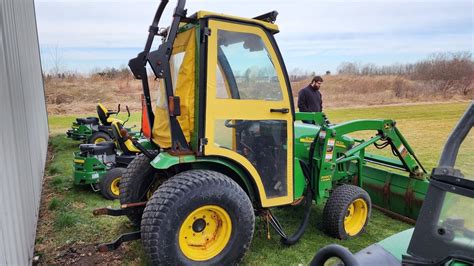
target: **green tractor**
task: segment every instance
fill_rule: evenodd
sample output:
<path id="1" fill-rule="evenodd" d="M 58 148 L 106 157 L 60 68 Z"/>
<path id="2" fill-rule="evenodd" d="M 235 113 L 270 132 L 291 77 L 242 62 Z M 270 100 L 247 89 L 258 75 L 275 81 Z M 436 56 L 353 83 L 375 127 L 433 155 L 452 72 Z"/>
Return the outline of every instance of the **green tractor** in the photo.
<path id="1" fill-rule="evenodd" d="M 141 140 L 124 138 L 121 134 L 122 131 L 128 132 L 123 126 L 122 122 L 116 119 L 111 122 L 111 127 L 114 141 L 103 141 L 96 144 L 82 144 L 78 147 L 80 151 L 74 153 L 73 177 L 75 185 L 90 185 L 94 191 L 100 191 L 104 198 L 113 200 L 119 198 L 119 186 L 121 178 L 127 166 L 141 151 L 137 149 L 133 142 L 137 142 Z M 130 117 L 130 114 L 127 106 L 127 111 Z"/>
<path id="2" fill-rule="evenodd" d="M 432 170 L 429 188 L 415 227 L 396 234 L 366 248 L 353 255 L 350 251 L 339 245 L 334 244 L 323 248 L 318 252 L 310 264 L 315 266 L 323 265 L 331 258 L 338 258 L 346 266 L 373 265 L 455 265 L 474 265 L 474 142 L 474 135 L 472 131 L 474 124 L 474 102 L 472 102 L 452 132 L 445 145 L 438 166 Z"/>
<path id="3" fill-rule="evenodd" d="M 75 140 L 79 140 L 91 144 L 95 144 L 106 141 L 111 141 L 113 138 L 112 127 L 111 123 L 116 120 L 120 121 L 116 117 L 120 112 L 120 103 L 118 106 L 117 111 L 110 111 L 106 108 L 100 103 L 96 106 L 98 117 L 76 118 L 76 121 L 72 123 L 72 128 L 66 132 L 68 138 Z M 113 117 L 110 115 L 116 115 Z"/>
<path id="4" fill-rule="evenodd" d="M 350 121 L 340 124 L 331 124 L 322 113 L 296 113 L 286 68 L 274 37 L 279 30 L 275 23 L 277 12 L 272 12 L 250 19 L 203 11 L 188 16 L 184 8 L 185 0 L 179 0 L 175 9 L 171 27 L 157 27 L 168 0 L 162 0 L 150 28 L 144 51 L 129 62 L 133 75 L 142 81 L 148 121 L 152 129 L 149 143 L 159 147 L 159 153 L 136 145 L 147 152 L 139 155 L 128 165 L 120 184 L 120 209 L 103 208 L 94 211 L 95 215 L 126 215 L 141 230 L 122 235 L 112 243 L 101 245 L 99 249 L 103 251 L 116 249 L 122 242 L 141 238 L 145 249 L 153 264 L 232 264 L 240 260 L 250 245 L 254 231 L 255 215 L 260 215 L 270 223 L 286 245 L 294 244 L 301 238 L 309 222 L 312 203 L 325 204 L 323 216 L 325 231 L 331 236 L 342 239 L 354 237 L 362 233 L 369 220 L 372 206 L 376 205 L 391 214 L 413 220 L 417 219 L 428 185 L 427 174 L 411 147 L 396 127 L 395 121 L 388 119 Z M 270 208 L 301 204 L 306 211 L 297 232 L 291 235 L 286 233 Z M 157 101 L 153 112 L 148 81 L 147 63 L 160 81 Z M 360 131 L 370 131 L 373 135 L 365 140 L 349 136 Z M 150 52 L 155 35 L 164 40 L 157 50 Z M 388 156 L 367 152 L 370 146 L 386 151 Z M 302 119 L 314 121 L 314 125 L 301 123 Z"/>

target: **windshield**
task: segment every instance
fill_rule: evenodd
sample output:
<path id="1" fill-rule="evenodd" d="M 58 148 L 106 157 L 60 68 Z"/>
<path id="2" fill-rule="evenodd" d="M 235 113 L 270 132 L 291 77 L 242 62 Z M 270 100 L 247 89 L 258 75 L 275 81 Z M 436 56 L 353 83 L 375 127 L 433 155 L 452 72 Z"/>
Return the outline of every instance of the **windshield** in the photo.
<path id="1" fill-rule="evenodd" d="M 456 159 L 455 168 L 460 170 L 466 179 L 474 180 L 474 134 L 472 129 L 465 138 L 461 145 L 459 149 L 457 158 Z"/>
<path id="2" fill-rule="evenodd" d="M 271 59 L 271 57 L 261 37 L 255 34 L 247 33 L 234 32 L 223 30 L 218 30 L 218 66 L 216 75 L 217 79 L 217 89 L 216 94 L 217 98 L 226 99 L 259 100 L 280 101 L 283 99 L 280 84 L 275 67 Z"/>
<path id="3" fill-rule="evenodd" d="M 474 261 L 474 173 L 474 137 L 472 131 L 473 120 L 472 115 L 474 107 L 471 105 L 451 134 L 446 143 L 440 161 L 440 165 L 434 169 L 428 192 L 424 201 L 407 253 L 413 256 L 415 260 L 423 261 L 427 260 L 432 263 L 442 263 L 448 260 Z M 458 147 L 460 139 L 462 141 Z"/>

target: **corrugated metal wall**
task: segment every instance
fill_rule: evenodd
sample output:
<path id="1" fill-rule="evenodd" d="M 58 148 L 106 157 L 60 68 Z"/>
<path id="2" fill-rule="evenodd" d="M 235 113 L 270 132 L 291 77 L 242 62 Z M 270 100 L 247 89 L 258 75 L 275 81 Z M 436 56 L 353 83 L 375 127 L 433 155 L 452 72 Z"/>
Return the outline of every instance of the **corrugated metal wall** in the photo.
<path id="1" fill-rule="evenodd" d="M 44 91 L 42 79 L 35 13 L 33 0 L 0 0 L 0 139 L 0 265 L 26 265 L 31 264 L 33 252 L 43 176 L 47 150 L 48 130 Z"/>

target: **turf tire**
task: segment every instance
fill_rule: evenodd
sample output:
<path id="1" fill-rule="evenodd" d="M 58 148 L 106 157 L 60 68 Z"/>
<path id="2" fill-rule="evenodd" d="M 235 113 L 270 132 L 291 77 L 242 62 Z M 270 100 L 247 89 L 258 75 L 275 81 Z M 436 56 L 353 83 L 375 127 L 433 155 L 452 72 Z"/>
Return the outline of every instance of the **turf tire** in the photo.
<path id="1" fill-rule="evenodd" d="M 114 193 L 112 187 L 114 180 L 118 178 L 121 179 L 125 170 L 125 168 L 117 167 L 118 168 L 113 168 L 106 172 L 106 173 L 102 178 L 99 185 L 101 194 L 102 194 L 104 198 L 111 200 L 114 200 L 119 198 L 119 193 L 118 195 Z"/>
<path id="2" fill-rule="evenodd" d="M 120 185 L 120 201 L 121 205 L 131 203 L 145 201 L 147 200 L 145 191 L 150 185 L 157 170 L 150 165 L 151 160 L 143 154 L 140 154 L 133 159 L 127 167 L 122 177 Z M 127 214 L 128 219 L 136 226 L 140 226 L 143 210 L 138 210 L 134 212 Z M 153 153 L 151 154 L 155 155 L 158 153 Z"/>
<path id="3" fill-rule="evenodd" d="M 250 245 L 253 236 L 255 219 L 254 212 L 250 199 L 238 184 L 223 174 L 207 170 L 192 170 L 177 174 L 168 180 L 155 191 L 145 208 L 141 225 L 141 236 L 145 251 L 149 256 L 153 265 L 232 265 L 239 262 Z M 203 261 L 190 260 L 182 251 L 178 239 L 181 225 L 191 212 L 203 206 L 216 205 L 228 212 L 232 226 L 229 239 L 222 251 L 210 259 Z"/>
<path id="4" fill-rule="evenodd" d="M 88 137 L 87 143 L 92 144 L 98 144 L 95 142 L 99 139 L 103 139 L 105 141 L 112 141 L 112 137 L 108 134 L 102 131 L 97 131 L 93 133 L 92 134 L 89 138 Z"/>
<path id="5" fill-rule="evenodd" d="M 323 227 L 327 234 L 333 237 L 344 240 L 358 235 L 363 232 L 369 220 L 371 213 L 371 202 L 370 197 L 366 191 L 359 187 L 352 185 L 345 184 L 334 189 L 325 205 L 323 212 Z M 367 212 L 367 216 L 361 230 L 358 233 L 351 236 L 346 231 L 344 221 L 350 204 L 358 199 L 362 199 L 366 204 L 368 208 Z"/>

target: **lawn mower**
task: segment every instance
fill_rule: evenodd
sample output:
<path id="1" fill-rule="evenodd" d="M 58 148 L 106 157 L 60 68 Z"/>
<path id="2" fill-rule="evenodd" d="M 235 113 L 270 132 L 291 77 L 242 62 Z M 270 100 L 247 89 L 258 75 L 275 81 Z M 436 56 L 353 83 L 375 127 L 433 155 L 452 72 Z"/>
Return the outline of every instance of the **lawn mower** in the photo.
<path id="1" fill-rule="evenodd" d="M 111 141 L 113 138 L 112 126 L 111 123 L 116 120 L 123 124 L 125 124 L 116 118 L 120 111 L 120 103 L 118 106 L 117 111 L 110 111 L 106 108 L 100 103 L 96 106 L 98 117 L 76 118 L 76 121 L 72 123 L 72 128 L 67 131 L 67 137 L 76 140 L 80 140 L 92 144 L 96 144 L 105 141 Z M 110 116 L 115 114 L 115 118 Z"/>
<path id="2" fill-rule="evenodd" d="M 427 194 L 415 227 L 401 232 L 363 249 L 354 255 L 350 251 L 339 245 L 334 244 L 320 249 L 310 264 L 316 266 L 322 265 L 331 258 L 339 258 L 343 264 L 348 266 L 369 265 L 474 265 L 474 259 L 474 159 L 473 155 L 474 145 L 474 139 L 472 129 L 474 125 L 474 102 L 472 102 L 450 135 L 444 147 L 438 166 L 432 170 L 431 178 Z M 465 152 L 459 153 L 464 148 Z"/>
<path id="3" fill-rule="evenodd" d="M 119 188 L 120 180 L 127 166 L 141 151 L 136 148 L 131 140 L 122 137 L 120 132 L 125 130 L 122 123 L 118 120 L 112 120 L 111 127 L 114 141 L 103 141 L 96 144 L 81 144 L 79 147 L 80 151 L 74 153 L 74 185 L 90 185 L 94 191 L 100 191 L 103 196 L 107 199 L 117 199 L 119 195 Z M 124 123 L 128 121 L 130 114 L 127 106 L 128 118 Z"/>
<path id="4" fill-rule="evenodd" d="M 393 120 L 387 119 L 349 121 L 341 124 L 331 124 L 323 113 L 295 113 L 288 75 L 274 36 L 279 30 L 275 23 L 277 12 L 270 12 L 251 19 L 203 11 L 187 16 L 184 0 L 178 0 L 170 27 L 159 27 L 159 22 L 168 0 L 161 0 L 150 29 L 144 51 L 128 62 L 134 77 L 141 80 L 146 103 L 147 121 L 152 131 L 148 142 L 160 147 L 160 153 L 143 152 L 128 165 L 120 184 L 120 209 L 103 208 L 94 211 L 95 215 L 126 215 L 140 230 L 122 235 L 117 240 L 99 247 L 101 251 L 114 250 L 123 242 L 141 238 L 145 250 L 152 264 L 233 264 L 241 259 L 250 245 L 254 233 L 255 214 L 264 218 L 280 235 L 283 244 L 292 245 L 300 239 L 308 226 L 312 203 L 325 204 L 322 224 L 329 235 L 342 239 L 354 237 L 362 233 L 369 219 L 373 204 L 391 214 L 416 220 L 428 186 L 428 175 Z M 305 211 L 297 231 L 291 235 L 285 232 L 271 208 L 286 205 L 301 205 Z M 156 105 L 153 112 L 148 81 L 147 63 L 160 81 Z M 370 131 L 373 135 L 367 139 L 356 138 L 350 135 L 361 131 Z M 155 37 L 160 36 L 163 41 L 157 50 L 150 51 Z M 386 151 L 388 155 L 378 152 L 370 152 L 369 148 Z M 135 147 L 148 151 L 142 144 L 137 143 Z M 315 124 L 303 124 L 301 120 L 310 120 Z"/>

